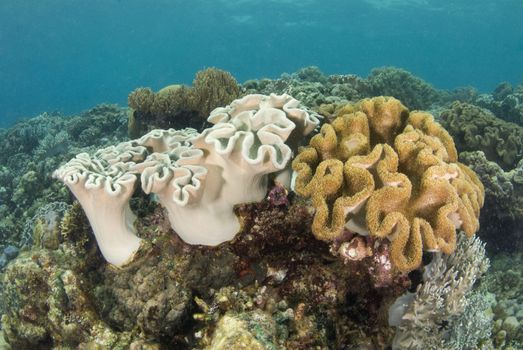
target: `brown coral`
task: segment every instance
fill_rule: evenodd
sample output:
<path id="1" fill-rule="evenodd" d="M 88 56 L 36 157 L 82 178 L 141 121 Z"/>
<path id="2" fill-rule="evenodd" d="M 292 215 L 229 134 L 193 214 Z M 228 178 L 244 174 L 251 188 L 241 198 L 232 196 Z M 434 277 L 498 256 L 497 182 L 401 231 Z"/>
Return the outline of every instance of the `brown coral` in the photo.
<path id="1" fill-rule="evenodd" d="M 456 244 L 456 229 L 462 229 L 469 236 L 477 232 L 479 211 L 483 204 L 484 196 L 483 186 L 473 171 L 457 161 L 457 153 L 452 138 L 429 114 L 422 112 L 410 112 L 397 100 L 388 96 L 362 100 L 358 103 L 339 109 L 338 116 L 332 123 L 323 125 L 320 133 L 311 139 L 310 146 L 302 149 L 292 164 L 297 173 L 296 192 L 300 195 L 311 198 L 316 211 L 312 227 L 315 236 L 323 241 L 341 239 L 344 227 L 358 233 L 391 240 L 391 258 L 396 268 L 402 271 L 411 271 L 420 265 L 423 250 L 438 250 L 448 254 L 454 251 Z"/>
<path id="2" fill-rule="evenodd" d="M 129 94 L 128 99 L 128 103 L 129 107 L 143 114 L 149 113 L 152 106 L 155 98 L 154 93 L 150 88 L 141 87 L 136 89 Z"/>
<path id="3" fill-rule="evenodd" d="M 173 128 L 193 127 L 202 130 L 211 111 L 220 106 L 228 105 L 235 99 L 239 97 L 240 89 L 234 77 L 228 72 L 214 68 L 209 68 L 196 73 L 192 88 L 178 84 L 168 85 L 155 93 L 149 88 L 138 88 L 129 94 L 128 101 L 130 109 L 128 113 L 128 133 L 131 138 L 138 138 L 148 131 L 158 128 L 166 129 Z"/>
<path id="4" fill-rule="evenodd" d="M 235 99 L 239 97 L 239 87 L 234 77 L 228 72 L 214 68 L 208 68 L 197 73 L 193 82 L 193 93 L 194 103 L 203 118 L 207 118 L 212 110 L 220 106 L 224 106 L 229 104 Z"/>
<path id="5" fill-rule="evenodd" d="M 191 95 L 192 94 L 190 88 L 182 85 L 175 84 L 173 85 L 168 85 L 157 92 L 154 97 L 154 101 L 151 106 L 150 111 L 152 114 L 158 117 L 172 117 L 182 110 L 191 110 L 192 108 L 190 103 Z"/>

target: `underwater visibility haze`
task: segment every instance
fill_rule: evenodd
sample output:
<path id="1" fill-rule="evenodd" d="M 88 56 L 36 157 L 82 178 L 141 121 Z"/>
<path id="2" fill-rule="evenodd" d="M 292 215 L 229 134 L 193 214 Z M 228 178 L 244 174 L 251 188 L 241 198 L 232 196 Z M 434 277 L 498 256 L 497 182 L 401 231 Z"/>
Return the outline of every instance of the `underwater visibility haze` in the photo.
<path id="1" fill-rule="evenodd" d="M 0 104 L 2 115 L 0 126 L 8 126 L 18 119 L 46 111 L 60 111 L 67 114 L 79 112 L 101 102 L 125 104 L 126 92 L 137 86 L 150 86 L 157 89 L 171 82 L 191 83 L 193 73 L 206 67 L 216 66 L 231 72 L 239 81 L 266 77 L 271 78 L 311 65 L 319 66 L 327 74 L 355 74 L 366 76 L 373 67 L 396 66 L 409 70 L 439 88 L 451 89 L 460 86 L 473 86 L 483 92 L 491 92 L 499 82 L 520 83 L 523 78 L 523 29 L 521 23 L 523 4 L 517 0 L 454 0 L 450 1 L 418 0 L 332 0 L 324 2 L 313 0 L 273 0 L 265 1 L 247 0 L 189 1 L 105 0 L 83 1 L 77 0 L 15 1 L 7 0 L 0 2 Z"/>
<path id="2" fill-rule="evenodd" d="M 516 0 L 485 1 L 381 0 L 236 0 L 232 1 L 60 0 L 0 1 L 0 349 L 160 350 L 169 349 L 241 350 L 328 349 L 523 350 L 523 2 Z"/>

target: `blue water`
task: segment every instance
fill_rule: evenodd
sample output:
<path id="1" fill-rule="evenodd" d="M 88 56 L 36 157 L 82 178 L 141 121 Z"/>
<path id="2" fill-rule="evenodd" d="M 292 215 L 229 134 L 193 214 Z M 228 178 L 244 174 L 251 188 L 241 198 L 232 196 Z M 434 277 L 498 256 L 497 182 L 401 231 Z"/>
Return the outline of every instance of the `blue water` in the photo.
<path id="1" fill-rule="evenodd" d="M 196 71 L 211 65 L 230 71 L 240 82 L 251 78 L 276 77 L 283 72 L 291 72 L 308 65 L 318 65 L 325 73 L 354 73 L 365 77 L 374 66 L 392 65 L 405 68 L 440 88 L 472 85 L 483 91 L 491 91 L 500 81 L 508 81 L 514 84 L 523 82 L 523 0 L 460 0 L 456 1 L 420 0 L 199 0 L 0 0 L 0 126 L 7 126 L 19 118 L 31 116 L 44 111 L 58 111 L 74 113 L 102 102 L 125 104 L 128 92 L 138 86 L 160 87 L 175 82 L 190 83 Z"/>

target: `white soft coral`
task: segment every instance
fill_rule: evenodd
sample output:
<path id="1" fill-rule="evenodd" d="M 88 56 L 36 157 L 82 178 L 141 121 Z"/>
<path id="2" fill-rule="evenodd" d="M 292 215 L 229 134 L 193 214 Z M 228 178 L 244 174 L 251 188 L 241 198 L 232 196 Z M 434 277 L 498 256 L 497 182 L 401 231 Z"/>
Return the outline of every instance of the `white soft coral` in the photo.
<path id="1" fill-rule="evenodd" d="M 93 230 L 100 250 L 107 261 L 117 266 L 121 266 L 130 261 L 140 246 L 141 240 L 137 235 L 133 224 L 136 217 L 130 208 L 129 201 L 134 191 L 135 183 L 137 179 L 136 175 L 128 172 L 130 165 L 144 158 L 146 152 L 145 148 L 129 143 L 124 143 L 98 151 L 93 157 L 83 152 L 54 172 L 53 176 L 64 182 L 75 196 L 84 210 Z"/>

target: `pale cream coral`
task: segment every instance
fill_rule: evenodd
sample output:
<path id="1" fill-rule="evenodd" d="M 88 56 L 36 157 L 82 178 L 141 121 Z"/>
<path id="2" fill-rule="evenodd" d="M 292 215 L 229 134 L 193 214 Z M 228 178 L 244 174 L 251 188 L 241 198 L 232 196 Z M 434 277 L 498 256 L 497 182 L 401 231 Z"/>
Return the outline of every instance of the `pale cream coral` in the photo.
<path id="1" fill-rule="evenodd" d="M 103 256 L 109 262 L 119 267 L 130 261 L 140 246 L 141 240 L 136 234 L 134 223 L 136 217 L 130 208 L 129 201 L 134 191 L 136 176 L 130 173 L 130 167 L 136 162 L 142 161 L 146 154 L 146 149 L 133 142 L 127 142 L 100 150 L 91 156 L 86 153 L 80 154 L 54 172 L 53 176 L 66 184 L 81 204 L 88 218 Z"/>
<path id="2" fill-rule="evenodd" d="M 338 116 L 331 124 L 324 124 L 320 133 L 311 139 L 310 146 L 303 149 L 293 162 L 293 168 L 297 174 L 295 190 L 298 194 L 311 198 L 316 211 L 312 229 L 317 238 L 324 240 L 340 239 L 345 228 L 358 233 L 389 239 L 391 243 L 391 257 L 396 268 L 402 271 L 409 271 L 419 266 L 423 250 L 431 250 L 449 253 L 454 251 L 456 244 L 456 230 L 461 229 L 471 236 L 479 227 L 478 216 L 484 197 L 483 187 L 474 172 L 457 161 L 457 154 L 452 138 L 429 114 L 422 112 L 410 112 L 395 98 L 378 97 L 339 109 Z"/>
<path id="3" fill-rule="evenodd" d="M 234 205 L 262 200 L 266 194 L 269 174 L 284 171 L 288 168 L 294 150 L 301 139 L 315 128 L 319 122 L 315 114 L 300 106 L 298 101 L 287 95 L 247 95 L 228 106 L 214 110 L 208 120 L 216 125 L 199 134 L 193 129 L 173 130 L 153 130 L 139 139 L 127 142 L 99 151 L 92 157 L 86 154 L 80 155 L 54 173 L 70 187 L 83 206 L 95 231 L 102 252 L 108 261 L 121 266 L 131 255 L 131 250 L 115 259 L 110 254 L 119 247 L 118 238 L 125 245 L 125 239 L 133 237 L 132 214 L 128 208 L 128 201 L 133 191 L 136 179 L 140 176 L 142 188 L 146 194 L 154 193 L 160 202 L 166 209 L 173 229 L 187 243 L 214 246 L 232 239 L 239 232 L 240 224 L 233 211 Z M 96 189 L 105 186 L 106 191 L 115 195 L 115 203 L 98 192 L 84 192 L 83 188 L 91 189 L 91 177 L 96 183 Z M 110 235 L 114 247 L 107 247 L 104 243 Z M 109 223 L 114 226 L 109 229 L 103 228 Z M 106 213 L 101 209 L 109 208 Z"/>

